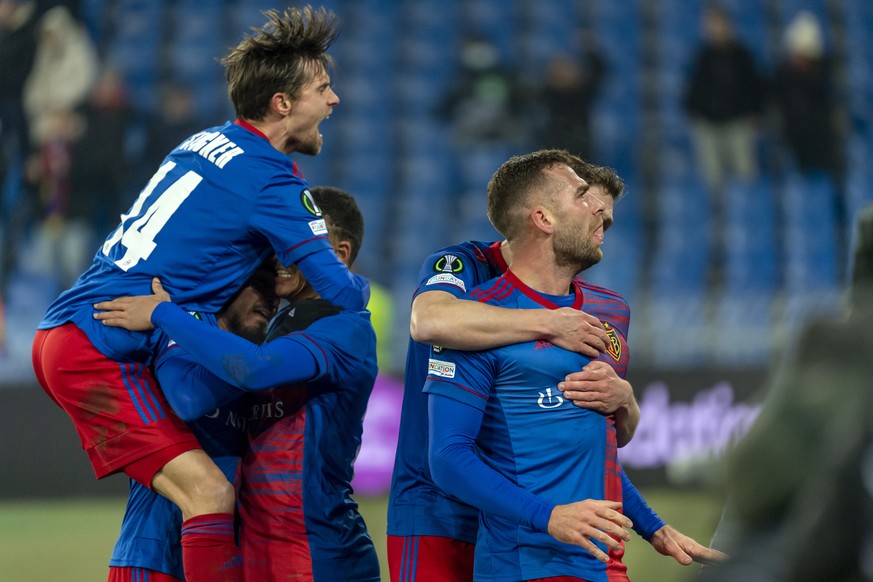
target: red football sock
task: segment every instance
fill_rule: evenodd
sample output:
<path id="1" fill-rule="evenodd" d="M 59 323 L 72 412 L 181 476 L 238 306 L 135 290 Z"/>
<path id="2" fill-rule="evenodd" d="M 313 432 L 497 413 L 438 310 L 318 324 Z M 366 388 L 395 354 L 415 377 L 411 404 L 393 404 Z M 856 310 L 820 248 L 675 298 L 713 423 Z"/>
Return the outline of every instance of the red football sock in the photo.
<path id="1" fill-rule="evenodd" d="M 233 514 L 216 513 L 196 516 L 183 522 L 181 539 L 184 571 L 187 582 L 242 582 L 242 564 L 238 548 L 235 542 Z"/>

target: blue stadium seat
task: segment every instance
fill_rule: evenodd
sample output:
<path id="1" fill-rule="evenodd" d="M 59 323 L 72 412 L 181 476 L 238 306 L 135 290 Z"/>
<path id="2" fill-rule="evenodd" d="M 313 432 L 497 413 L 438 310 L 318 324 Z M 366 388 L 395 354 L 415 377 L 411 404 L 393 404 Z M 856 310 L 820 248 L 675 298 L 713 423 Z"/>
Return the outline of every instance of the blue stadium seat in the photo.
<path id="1" fill-rule="evenodd" d="M 579 52 L 579 41 L 577 34 L 580 19 L 578 13 L 578 4 L 572 0 L 548 0 L 529 5 L 525 12 L 522 29 L 519 35 L 520 56 L 518 60 L 523 76 L 533 79 L 541 78 L 545 64 L 555 56 L 560 54 L 574 56 Z"/>
<path id="2" fill-rule="evenodd" d="M 458 164 L 461 183 L 464 190 L 484 193 L 488 182 L 493 174 L 514 152 L 509 145 L 495 143 L 469 147 L 459 153 Z"/>
<path id="3" fill-rule="evenodd" d="M 634 217 L 623 212 L 618 212 L 615 224 L 606 234 L 603 249 L 604 256 L 602 261 L 582 274 L 585 279 L 593 283 L 618 292 L 630 302 L 633 309 L 640 285 L 641 268 L 643 257 L 642 230 Z"/>
<path id="4" fill-rule="evenodd" d="M 724 294 L 716 306 L 713 324 L 714 352 L 718 364 L 737 368 L 749 368 L 765 366 L 769 363 L 775 339 L 774 294 L 740 289 Z"/>
<path id="5" fill-rule="evenodd" d="M 164 28 L 164 0 L 131 0 L 118 3 L 118 12 L 113 22 L 114 35 L 108 42 L 108 60 L 114 63 L 121 72 L 130 91 L 131 102 L 138 111 L 150 113 L 157 109 L 157 84 L 160 64 L 161 48 L 165 33 Z"/>
<path id="6" fill-rule="evenodd" d="M 706 360 L 711 348 L 710 329 L 707 324 L 707 302 L 704 294 L 691 292 L 675 292 L 668 295 L 656 295 L 645 307 L 643 314 L 645 318 L 643 325 L 648 332 L 646 345 L 650 346 L 651 361 L 655 366 L 664 368 L 691 367 L 702 365 Z M 664 330 L 668 330 L 669 340 L 664 339 Z"/>
<path id="7" fill-rule="evenodd" d="M 777 250 L 779 246 L 775 194 L 769 180 L 761 179 L 753 183 L 733 182 L 727 186 L 724 209 L 725 286 L 728 293 L 755 291 L 760 292 L 774 292 L 780 282 L 780 254 Z"/>
<path id="8" fill-rule="evenodd" d="M 767 68 L 771 68 L 775 56 L 769 50 L 767 26 L 768 26 L 766 0 L 729 0 L 722 3 L 730 12 L 739 37 L 753 53 L 757 59 L 758 65 Z"/>
<path id="9" fill-rule="evenodd" d="M 870 151 L 869 142 L 855 133 L 849 138 L 847 148 L 848 159 L 845 189 L 847 212 L 849 219 L 849 224 L 853 224 L 859 210 L 869 204 L 873 203 L 873 173 L 868 166 Z"/>
<path id="10" fill-rule="evenodd" d="M 499 48 L 503 61 L 514 62 L 518 56 L 516 40 L 518 36 L 517 26 L 520 19 L 518 15 L 520 4 L 516 3 L 507 3 L 500 0 L 467 0 L 459 4 L 459 23 L 465 32 L 469 34 L 477 34 L 483 36 Z"/>

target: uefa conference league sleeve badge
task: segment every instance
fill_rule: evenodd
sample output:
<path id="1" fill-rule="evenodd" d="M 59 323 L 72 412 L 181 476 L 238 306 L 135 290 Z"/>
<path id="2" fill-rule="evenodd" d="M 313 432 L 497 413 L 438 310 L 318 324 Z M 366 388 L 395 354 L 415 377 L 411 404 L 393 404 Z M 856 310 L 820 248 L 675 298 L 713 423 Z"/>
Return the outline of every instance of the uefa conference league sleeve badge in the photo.
<path id="1" fill-rule="evenodd" d="M 436 274 L 428 279 L 425 286 L 446 284 L 456 286 L 466 293 L 466 286 L 463 280 L 456 276 L 464 271 L 465 266 L 462 260 L 455 255 L 449 254 L 444 254 L 435 261 L 432 268 Z"/>

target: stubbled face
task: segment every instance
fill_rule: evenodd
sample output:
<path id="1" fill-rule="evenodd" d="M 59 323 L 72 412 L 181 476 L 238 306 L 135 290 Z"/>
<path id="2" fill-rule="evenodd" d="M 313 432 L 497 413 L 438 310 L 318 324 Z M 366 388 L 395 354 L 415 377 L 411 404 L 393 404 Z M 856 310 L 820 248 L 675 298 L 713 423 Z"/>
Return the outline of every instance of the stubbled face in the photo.
<path id="1" fill-rule="evenodd" d="M 552 245 L 557 265 L 571 268 L 573 272 L 581 272 L 602 260 L 602 245 L 605 231 L 608 226 L 605 216 L 608 212 L 610 225 L 612 210 L 612 198 L 604 192 L 601 187 L 591 187 L 572 170 L 566 166 L 559 166 L 549 171 L 560 181 L 561 187 L 555 194 L 555 216 L 557 220 Z"/>
<path id="2" fill-rule="evenodd" d="M 260 269 L 238 294 L 222 313 L 219 318 L 219 326 L 254 343 L 262 344 L 266 337 L 266 327 L 278 308 L 278 299 L 273 289 L 273 283 L 270 270 Z"/>
<path id="3" fill-rule="evenodd" d="M 291 112 L 285 121 L 286 125 L 286 153 L 297 152 L 309 155 L 317 155 L 321 150 L 323 142 L 323 137 L 319 130 L 320 123 L 331 115 L 334 106 L 339 105 L 339 99 L 331 86 L 331 79 L 325 68 L 319 65 L 311 79 L 301 90 L 298 96 L 292 103 Z"/>

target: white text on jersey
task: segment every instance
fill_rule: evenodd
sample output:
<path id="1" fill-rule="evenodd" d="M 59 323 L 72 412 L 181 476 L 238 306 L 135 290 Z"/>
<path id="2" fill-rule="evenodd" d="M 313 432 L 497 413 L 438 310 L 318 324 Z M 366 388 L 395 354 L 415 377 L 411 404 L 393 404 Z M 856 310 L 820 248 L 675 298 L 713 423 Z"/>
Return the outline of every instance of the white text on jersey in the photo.
<path id="1" fill-rule="evenodd" d="M 215 164 L 217 167 L 222 168 L 233 158 L 241 154 L 245 151 L 219 132 L 201 132 L 192 136 L 180 145 L 178 149 L 196 152 L 209 161 Z"/>

